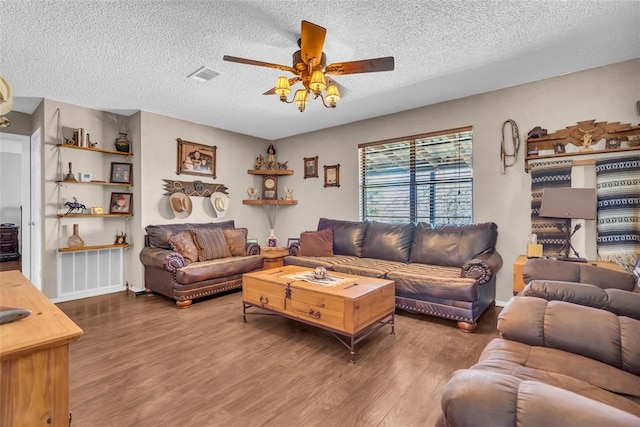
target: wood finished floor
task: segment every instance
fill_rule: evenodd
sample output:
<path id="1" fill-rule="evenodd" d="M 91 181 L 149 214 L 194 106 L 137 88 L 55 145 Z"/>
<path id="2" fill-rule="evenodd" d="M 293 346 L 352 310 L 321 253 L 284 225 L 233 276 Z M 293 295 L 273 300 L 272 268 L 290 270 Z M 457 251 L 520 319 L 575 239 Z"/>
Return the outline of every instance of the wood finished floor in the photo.
<path id="1" fill-rule="evenodd" d="M 356 350 L 357 362 L 348 363 L 349 350 L 327 332 L 277 316 L 249 316 L 247 324 L 242 322 L 241 292 L 235 292 L 197 302 L 187 309 L 177 309 L 172 301 L 158 295 L 136 297 L 129 291 L 57 304 L 85 332 L 70 348 L 70 404 L 73 416 L 72 427 L 304 426 L 432 426 L 439 416 L 441 392 L 451 372 L 474 364 L 484 346 L 498 334 L 495 327 L 499 308 L 492 307 L 481 317 L 476 334 L 459 332 L 453 321 L 398 311 L 396 317 L 396 336 L 386 326 L 362 342 Z"/>

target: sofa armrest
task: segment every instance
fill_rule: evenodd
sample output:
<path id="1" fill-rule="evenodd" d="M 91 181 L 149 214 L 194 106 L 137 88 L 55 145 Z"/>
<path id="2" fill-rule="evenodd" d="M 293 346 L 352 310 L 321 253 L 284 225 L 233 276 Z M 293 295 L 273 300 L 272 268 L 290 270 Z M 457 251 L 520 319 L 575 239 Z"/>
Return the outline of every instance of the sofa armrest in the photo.
<path id="1" fill-rule="evenodd" d="M 501 255 L 497 252 L 482 254 L 464 263 L 461 274 L 462 277 L 467 277 L 476 279 L 479 284 L 483 284 L 488 283 L 501 267 L 503 262 Z"/>
<path id="2" fill-rule="evenodd" d="M 441 400 L 442 410 L 442 418 L 437 425 L 451 427 L 480 426 L 509 427 L 522 426 L 577 427 L 592 425 L 613 427 L 637 425 L 640 420 L 633 414 L 567 390 L 538 381 L 517 378 L 506 374 L 469 369 L 456 371 L 445 386 Z M 560 411 L 557 403 L 562 402 Z"/>
<path id="3" fill-rule="evenodd" d="M 261 247 L 258 243 L 250 242 L 252 243 L 247 243 L 246 248 L 246 254 L 249 255 L 260 255 L 261 251 Z"/>
<path id="4" fill-rule="evenodd" d="M 609 311 L 619 316 L 625 316 L 640 320 L 640 293 L 626 291 L 614 288 L 604 289 L 595 285 L 581 283 L 545 280 L 532 280 L 525 288 L 522 292 L 522 296 L 531 296 L 545 299 L 546 300 L 558 300 L 601 309 Z"/>
<path id="5" fill-rule="evenodd" d="M 298 256 L 300 248 L 300 246 L 299 242 L 292 242 L 288 249 L 289 251 L 289 255 L 292 256 Z"/>
<path id="6" fill-rule="evenodd" d="M 591 358 L 640 376 L 640 320 L 619 316 L 607 311 L 560 301 L 549 301 L 536 297 L 514 296 L 498 315 L 497 328 L 503 338 L 520 342 L 534 346 L 542 346 L 561 350 Z"/>
<path id="7" fill-rule="evenodd" d="M 143 265 L 160 269 L 163 269 L 169 272 L 173 273 L 180 268 L 186 266 L 186 263 L 181 254 L 165 249 L 145 247 L 140 251 L 140 259 Z"/>

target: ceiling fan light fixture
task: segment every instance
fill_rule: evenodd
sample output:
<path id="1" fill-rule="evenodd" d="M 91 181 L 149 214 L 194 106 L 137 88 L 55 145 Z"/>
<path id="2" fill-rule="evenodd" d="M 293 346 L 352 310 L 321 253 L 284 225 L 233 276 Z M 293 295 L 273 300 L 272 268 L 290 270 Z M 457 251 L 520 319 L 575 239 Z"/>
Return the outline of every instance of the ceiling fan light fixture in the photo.
<path id="1" fill-rule="evenodd" d="M 290 85 L 288 79 L 284 76 L 283 76 L 278 77 L 278 78 L 275 90 L 275 93 L 279 95 L 281 101 L 286 102 L 286 97 L 290 94 L 291 90 Z"/>
<path id="2" fill-rule="evenodd" d="M 338 89 L 336 85 L 330 85 L 327 89 L 326 96 L 326 100 L 331 108 L 335 108 L 337 104 L 340 99 L 340 94 Z"/>
<path id="3" fill-rule="evenodd" d="M 308 104 L 308 98 L 307 91 L 304 89 L 300 89 L 296 91 L 294 101 L 298 106 L 300 112 L 304 112 L 307 102 Z"/>
<path id="4" fill-rule="evenodd" d="M 327 85 L 326 86 L 326 81 L 323 71 L 317 70 L 313 72 L 309 86 L 317 97 L 322 91 L 326 89 Z"/>

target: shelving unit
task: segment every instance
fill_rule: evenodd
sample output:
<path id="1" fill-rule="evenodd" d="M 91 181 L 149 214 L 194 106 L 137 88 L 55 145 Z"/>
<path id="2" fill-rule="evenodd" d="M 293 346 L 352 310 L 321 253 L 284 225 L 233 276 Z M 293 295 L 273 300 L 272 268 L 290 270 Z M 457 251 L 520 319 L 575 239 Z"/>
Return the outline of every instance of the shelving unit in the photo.
<path id="1" fill-rule="evenodd" d="M 123 152 L 112 150 L 107 150 L 98 148 L 90 147 L 83 147 L 70 144 L 56 144 L 57 147 L 59 147 L 79 150 L 90 151 L 99 153 L 129 157 L 133 156 L 133 153 L 129 152 Z"/>
<path id="2" fill-rule="evenodd" d="M 629 141 L 640 136 L 640 125 L 633 126 L 628 124 L 601 122 L 595 122 L 595 120 L 586 120 L 543 137 L 535 138 L 528 138 L 525 153 L 525 172 L 530 171 L 529 162 L 545 159 L 568 158 L 599 155 L 609 153 L 640 151 L 640 146 L 631 146 Z M 570 152 L 566 152 L 566 147 L 570 144 L 576 147 L 583 147 L 585 135 L 588 135 L 594 145 L 604 140 L 617 140 L 619 145 L 615 148 L 603 148 Z M 580 165 L 595 164 L 595 158 L 583 160 L 578 160 L 573 164 Z M 536 154 L 531 153 L 553 149 L 554 153 Z M 557 146 L 561 149 L 559 153 L 555 150 Z"/>
<path id="3" fill-rule="evenodd" d="M 68 184 L 74 185 L 78 184 L 83 185 L 93 185 L 110 186 L 114 186 L 129 187 L 133 186 L 131 184 L 123 183 L 113 183 L 101 181 L 92 181 L 88 182 L 76 181 L 67 181 L 59 180 L 55 182 L 59 184 L 59 185 L 63 185 Z"/>
<path id="4" fill-rule="evenodd" d="M 130 244 L 115 244 L 111 245 L 101 245 L 85 246 L 78 248 L 58 248 L 58 252 L 71 252 L 84 251 L 95 250 L 106 249 L 121 248 L 125 249 L 133 246 Z"/>

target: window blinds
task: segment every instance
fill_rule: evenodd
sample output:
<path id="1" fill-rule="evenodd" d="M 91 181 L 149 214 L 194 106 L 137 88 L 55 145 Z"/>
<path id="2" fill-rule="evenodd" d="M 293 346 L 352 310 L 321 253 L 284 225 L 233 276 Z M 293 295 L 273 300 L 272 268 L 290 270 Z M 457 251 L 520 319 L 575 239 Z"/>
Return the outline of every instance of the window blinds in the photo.
<path id="1" fill-rule="evenodd" d="M 471 127 L 438 133 L 412 137 L 404 139 L 365 144 L 359 145 L 360 177 L 360 220 L 372 220 L 391 223 L 424 221 L 434 224 L 453 223 L 460 224 L 473 222 L 472 196 L 473 182 L 472 157 L 472 132 Z"/>

